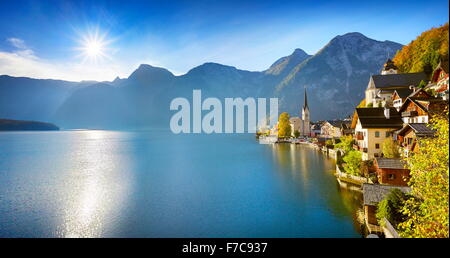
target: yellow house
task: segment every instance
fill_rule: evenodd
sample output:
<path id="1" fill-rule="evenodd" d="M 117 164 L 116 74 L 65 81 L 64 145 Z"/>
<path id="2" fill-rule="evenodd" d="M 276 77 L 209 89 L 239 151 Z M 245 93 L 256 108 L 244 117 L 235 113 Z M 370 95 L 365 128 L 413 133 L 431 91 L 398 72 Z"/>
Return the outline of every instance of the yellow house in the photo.
<path id="1" fill-rule="evenodd" d="M 354 148 L 362 152 L 362 156 L 363 160 L 368 160 L 382 156 L 382 146 L 385 139 L 392 136 L 392 131 L 402 128 L 403 122 L 400 115 L 395 108 L 357 108 L 354 114 L 352 122 L 352 127 L 355 131 L 354 137 L 356 142 Z"/>

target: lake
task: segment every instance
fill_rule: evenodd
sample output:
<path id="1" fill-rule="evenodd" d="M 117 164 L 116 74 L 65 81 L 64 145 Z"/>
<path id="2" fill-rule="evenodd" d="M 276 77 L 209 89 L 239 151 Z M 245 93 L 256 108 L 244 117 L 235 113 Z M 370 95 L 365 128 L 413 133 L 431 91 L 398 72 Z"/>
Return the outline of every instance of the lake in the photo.
<path id="1" fill-rule="evenodd" d="M 260 145 L 251 134 L 230 135 L 224 134 L 205 135 L 185 134 L 175 135 L 167 131 L 135 132 L 88 130 L 75 131 L 35 132 L 0 132 L 0 237 L 361 237 L 359 224 L 355 222 L 356 210 L 360 205 L 361 198 L 360 194 L 341 188 L 333 175 L 335 162 L 311 147 L 288 144 Z"/>

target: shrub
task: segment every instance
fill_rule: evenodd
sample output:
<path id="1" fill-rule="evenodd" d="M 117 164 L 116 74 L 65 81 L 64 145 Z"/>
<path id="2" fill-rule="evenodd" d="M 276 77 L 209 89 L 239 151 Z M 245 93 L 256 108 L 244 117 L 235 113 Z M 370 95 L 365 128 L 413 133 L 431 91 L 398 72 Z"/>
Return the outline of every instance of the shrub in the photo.
<path id="1" fill-rule="evenodd" d="M 398 224 L 406 220 L 406 216 L 401 211 L 403 207 L 405 202 L 409 197 L 399 189 L 393 189 L 386 197 L 385 199 L 378 203 L 378 206 L 376 216 L 378 221 L 380 225 L 384 226 L 383 218 L 385 218 L 396 228 Z"/>
<path id="2" fill-rule="evenodd" d="M 362 160 L 362 156 L 361 152 L 354 150 L 352 150 L 343 157 L 344 163 L 345 161 L 344 167 L 345 171 L 350 174 L 358 176 L 362 175 L 361 174 L 360 168 Z"/>

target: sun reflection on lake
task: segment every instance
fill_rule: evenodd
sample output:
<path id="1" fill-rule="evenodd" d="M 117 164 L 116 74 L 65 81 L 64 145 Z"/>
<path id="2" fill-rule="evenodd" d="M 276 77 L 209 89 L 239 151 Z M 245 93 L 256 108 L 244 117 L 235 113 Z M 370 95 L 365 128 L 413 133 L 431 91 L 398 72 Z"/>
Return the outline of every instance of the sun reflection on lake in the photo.
<path id="1" fill-rule="evenodd" d="M 103 236 L 115 213 L 122 204 L 127 193 L 129 185 L 123 182 L 129 182 L 129 180 L 120 180 L 128 173 L 127 164 L 120 155 L 120 149 L 124 147 L 119 142 L 112 140 L 106 142 L 101 140 L 105 138 L 114 138 L 114 132 L 102 131 L 80 131 L 81 139 L 71 146 L 69 162 L 73 164 L 73 169 L 68 174 L 66 179 L 69 183 L 64 190 L 64 195 L 68 197 L 63 205 L 65 206 L 65 211 L 64 220 L 59 231 L 59 235 L 63 237 L 98 237 Z M 105 221 L 107 217 L 109 221 Z"/>

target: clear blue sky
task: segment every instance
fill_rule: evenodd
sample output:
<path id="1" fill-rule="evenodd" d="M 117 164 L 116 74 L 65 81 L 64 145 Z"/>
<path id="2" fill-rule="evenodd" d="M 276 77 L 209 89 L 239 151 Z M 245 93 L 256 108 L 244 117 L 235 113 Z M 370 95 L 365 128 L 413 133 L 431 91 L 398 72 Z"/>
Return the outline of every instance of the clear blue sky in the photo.
<path id="1" fill-rule="evenodd" d="M 74 1 L 2 0 L 0 12 L 0 74 L 6 74 L 44 78 L 111 80 L 118 75 L 122 77 L 127 76 L 141 63 L 164 67 L 177 74 L 184 74 L 190 69 L 205 62 L 217 62 L 243 69 L 257 71 L 265 69 L 281 56 L 289 55 L 295 48 L 301 48 L 310 54 L 314 54 L 335 36 L 356 31 L 376 40 L 389 40 L 407 44 L 425 30 L 441 25 L 448 21 L 448 0 L 408 1 L 269 1 L 153 1 Z M 87 58 L 82 40 L 96 30 L 104 37 L 102 51 L 106 57 Z"/>

